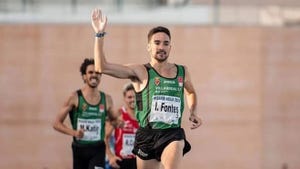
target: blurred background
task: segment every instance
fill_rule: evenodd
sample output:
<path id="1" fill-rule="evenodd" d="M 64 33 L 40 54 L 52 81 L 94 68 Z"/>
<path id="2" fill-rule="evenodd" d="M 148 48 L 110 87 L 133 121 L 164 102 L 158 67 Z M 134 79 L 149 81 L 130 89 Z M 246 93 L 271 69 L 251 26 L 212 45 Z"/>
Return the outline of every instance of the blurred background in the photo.
<path id="1" fill-rule="evenodd" d="M 101 8 L 108 17 L 107 35 L 105 39 L 105 50 L 108 61 L 119 63 L 145 63 L 150 60 L 146 49 L 148 31 L 154 26 L 161 25 L 169 28 L 172 35 L 172 49 L 169 61 L 188 66 L 198 97 L 198 111 L 203 118 L 204 124 L 198 130 L 189 130 L 188 112 L 185 112 L 183 123 L 188 139 L 192 145 L 192 151 L 185 156 L 181 168 L 190 169 L 300 169 L 300 136 L 299 132 L 300 124 L 300 17 L 300 0 L 146 0 L 4 0 L 0 0 L 0 169 L 72 169 L 71 137 L 54 131 L 52 125 L 55 116 L 71 92 L 83 86 L 79 68 L 85 57 L 92 58 L 94 35 L 90 21 L 91 10 L 97 7 Z M 103 75 L 100 89 L 112 96 L 116 109 L 123 104 L 121 90 L 127 80 L 116 79 Z"/>

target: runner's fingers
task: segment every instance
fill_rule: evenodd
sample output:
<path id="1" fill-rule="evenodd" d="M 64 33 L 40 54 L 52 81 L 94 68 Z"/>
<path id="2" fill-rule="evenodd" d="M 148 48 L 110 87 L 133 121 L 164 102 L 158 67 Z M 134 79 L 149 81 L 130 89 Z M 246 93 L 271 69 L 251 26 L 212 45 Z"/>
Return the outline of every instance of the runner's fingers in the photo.
<path id="1" fill-rule="evenodd" d="M 192 124 L 191 129 L 194 129 L 199 127 L 202 123 L 201 119 L 199 118 L 200 119 L 193 118 L 192 120 L 191 118 Z"/>
<path id="2" fill-rule="evenodd" d="M 191 129 L 194 129 L 199 127 L 201 125 L 199 124 L 193 123 L 191 127 Z"/>
<path id="3" fill-rule="evenodd" d="M 195 129 L 195 124 L 193 123 L 191 127 L 191 129 Z"/>
<path id="4" fill-rule="evenodd" d="M 81 138 L 84 136 L 84 131 L 85 130 L 81 129 L 78 131 L 78 137 Z"/>
<path id="5" fill-rule="evenodd" d="M 114 169 L 115 168 L 119 169 L 120 167 L 116 162 L 116 161 L 111 165 Z"/>

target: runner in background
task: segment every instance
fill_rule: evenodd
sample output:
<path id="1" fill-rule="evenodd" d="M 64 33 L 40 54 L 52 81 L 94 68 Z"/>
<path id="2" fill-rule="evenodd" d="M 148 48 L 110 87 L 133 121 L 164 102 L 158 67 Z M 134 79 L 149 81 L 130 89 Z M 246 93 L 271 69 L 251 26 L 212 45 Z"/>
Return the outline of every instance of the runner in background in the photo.
<path id="1" fill-rule="evenodd" d="M 105 134 L 105 123 L 108 118 L 115 126 L 117 123 L 117 115 L 114 114 L 113 107 L 113 103 L 110 95 L 108 95 L 103 92 L 98 90 L 98 86 L 101 78 L 101 73 L 95 72 L 94 59 L 90 59 L 86 58 L 80 67 L 81 76 L 84 82 L 84 86 L 76 91 L 72 92 L 63 105 L 57 115 L 53 125 L 54 129 L 62 133 L 73 137 L 72 147 L 73 153 L 73 169 L 104 169 L 105 163 L 105 149 L 106 149 L 104 140 Z M 65 119 L 69 115 L 72 126 L 71 128 L 64 124 Z"/>
<path id="2" fill-rule="evenodd" d="M 123 90 L 123 97 L 125 105 L 119 109 L 120 114 L 119 118 L 124 122 L 124 127 L 114 127 L 109 123 L 107 124 L 106 129 L 106 138 L 105 136 L 107 156 L 110 166 L 114 169 L 137 169 L 136 162 L 136 157 L 132 152 L 134 144 L 135 138 L 135 134 L 139 126 L 135 116 L 134 108 L 135 104 L 135 94 L 134 89 L 132 83 L 126 84 Z M 113 138 L 113 152 L 111 147 L 109 143 L 111 143 L 111 138 Z"/>

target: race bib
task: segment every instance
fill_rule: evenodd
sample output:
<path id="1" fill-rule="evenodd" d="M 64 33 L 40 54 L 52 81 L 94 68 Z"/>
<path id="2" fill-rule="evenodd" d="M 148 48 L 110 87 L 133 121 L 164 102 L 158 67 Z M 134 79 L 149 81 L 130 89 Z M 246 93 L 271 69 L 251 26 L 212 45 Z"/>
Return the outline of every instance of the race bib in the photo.
<path id="1" fill-rule="evenodd" d="M 178 121 L 181 116 L 180 110 L 181 106 L 181 101 L 179 97 L 158 95 L 160 96 L 153 96 L 152 101 L 152 103 L 150 115 L 150 122 L 161 122 L 169 124 L 178 124 Z"/>
<path id="2" fill-rule="evenodd" d="M 84 130 L 84 134 L 83 138 L 78 139 L 80 140 L 85 141 L 96 141 L 100 140 L 101 132 L 101 119 L 81 119 L 79 118 L 77 122 L 77 130 L 82 129 Z"/>
<path id="3" fill-rule="evenodd" d="M 125 157 L 131 155 L 133 155 L 132 151 L 134 147 L 135 135 L 136 134 L 123 134 L 123 143 L 121 153 L 120 151 L 121 156 Z"/>

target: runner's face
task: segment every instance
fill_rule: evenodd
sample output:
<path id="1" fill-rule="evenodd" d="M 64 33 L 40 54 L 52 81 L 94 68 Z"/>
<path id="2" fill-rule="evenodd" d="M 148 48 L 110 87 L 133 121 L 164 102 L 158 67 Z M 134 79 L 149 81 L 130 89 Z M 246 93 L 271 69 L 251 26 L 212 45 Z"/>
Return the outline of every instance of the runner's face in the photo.
<path id="1" fill-rule="evenodd" d="M 100 82 L 101 74 L 97 72 L 95 72 L 95 70 L 94 65 L 89 65 L 86 70 L 86 74 L 84 75 L 83 76 L 84 80 L 87 84 L 89 87 L 93 88 L 97 88 Z"/>
<path id="2" fill-rule="evenodd" d="M 169 55 L 170 49 L 171 51 L 170 39 L 168 35 L 162 32 L 158 32 L 153 35 L 149 43 L 148 44 L 148 50 L 152 58 L 159 62 L 163 62 L 166 61 Z"/>
<path id="3" fill-rule="evenodd" d="M 128 108 L 134 109 L 135 104 L 134 100 L 135 102 L 135 94 L 134 90 L 130 90 L 128 91 L 127 91 L 124 97 L 124 101 Z"/>

